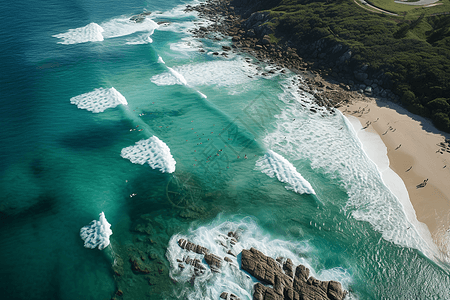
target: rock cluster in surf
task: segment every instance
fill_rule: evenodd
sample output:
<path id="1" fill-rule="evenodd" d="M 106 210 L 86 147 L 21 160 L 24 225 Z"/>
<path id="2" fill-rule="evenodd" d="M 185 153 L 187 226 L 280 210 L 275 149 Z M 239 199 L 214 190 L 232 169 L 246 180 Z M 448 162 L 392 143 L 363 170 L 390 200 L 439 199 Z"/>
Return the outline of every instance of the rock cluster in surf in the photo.
<path id="1" fill-rule="evenodd" d="M 243 250 L 241 267 L 261 282 L 255 283 L 253 298 L 255 300 L 267 300 L 271 299 L 276 300 L 295 300 L 299 299 L 310 300 L 316 299 L 331 300 L 341 300 L 345 297 L 346 293 L 339 282 L 333 281 L 322 281 L 309 276 L 309 269 L 302 265 L 296 266 L 294 274 L 294 267 L 290 259 L 285 260 L 281 258 L 274 259 L 253 248 L 249 250 Z M 272 286 L 274 287 L 265 286 L 264 283 Z"/>
<path id="2" fill-rule="evenodd" d="M 317 300 L 340 300 L 344 299 L 346 292 L 338 281 L 322 281 L 309 276 L 310 270 L 302 265 L 294 266 L 291 260 L 280 257 L 276 259 L 267 256 L 252 247 L 250 250 L 243 249 L 241 253 L 241 268 L 260 281 L 254 285 L 253 300 Z M 204 259 L 206 263 L 210 268 L 212 272 L 221 273 L 220 268 L 224 262 L 233 263 L 227 256 L 223 258 L 211 253 L 209 249 L 184 239 L 178 239 L 178 245 L 183 249 L 204 255 Z M 181 259 L 177 259 L 179 269 L 184 269 L 186 264 L 194 266 L 194 272 L 191 278 L 191 284 L 194 283 L 196 276 L 204 274 L 206 267 L 199 259 L 191 259 L 188 255 Z M 224 299 L 239 299 L 236 295 L 223 291 L 220 297 Z M 234 232 L 229 232 L 228 237 L 232 240 L 234 244 L 238 242 L 238 235 Z M 226 245 L 221 245 L 227 248 Z"/>

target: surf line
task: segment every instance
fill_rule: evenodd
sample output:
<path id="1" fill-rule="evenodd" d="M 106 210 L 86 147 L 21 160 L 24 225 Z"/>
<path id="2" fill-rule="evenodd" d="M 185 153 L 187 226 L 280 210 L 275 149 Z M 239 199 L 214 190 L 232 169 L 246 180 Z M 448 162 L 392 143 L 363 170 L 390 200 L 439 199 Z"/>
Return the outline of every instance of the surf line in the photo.
<path id="1" fill-rule="evenodd" d="M 158 62 L 164 65 L 175 78 L 177 78 L 178 82 L 187 87 L 196 91 L 202 98 L 207 99 L 207 96 L 198 90 L 194 88 L 190 85 L 188 83 L 184 76 L 172 68 L 166 65 L 166 64 L 162 58 L 158 54 Z"/>

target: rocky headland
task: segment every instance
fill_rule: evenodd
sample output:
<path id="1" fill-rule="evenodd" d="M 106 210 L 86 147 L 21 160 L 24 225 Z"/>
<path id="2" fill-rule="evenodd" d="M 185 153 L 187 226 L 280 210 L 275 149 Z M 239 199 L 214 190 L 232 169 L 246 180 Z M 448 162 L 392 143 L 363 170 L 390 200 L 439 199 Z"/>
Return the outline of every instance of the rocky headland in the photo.
<path id="1" fill-rule="evenodd" d="M 222 53 L 217 52 L 213 55 L 221 55 L 226 57 L 229 51 L 238 51 L 248 53 L 262 61 L 301 74 L 306 80 L 306 86 L 301 86 L 301 88 L 314 95 L 318 105 L 328 107 L 339 107 L 353 100 L 361 100 L 367 96 L 375 96 L 381 100 L 392 100 L 396 101 L 400 98 L 390 90 L 392 84 L 387 76 L 382 73 L 373 73 L 367 65 L 359 66 L 353 62 L 352 51 L 346 46 L 323 39 L 319 39 L 313 42 L 293 41 L 282 32 L 277 32 L 269 25 L 271 20 L 269 12 L 260 11 L 278 4 L 276 1 L 230 0 L 209 0 L 197 6 L 187 6 L 186 11 L 197 11 L 201 17 L 210 21 L 212 25 L 200 27 L 191 31 L 197 38 L 205 38 L 220 39 L 214 34 L 219 33 L 223 36 L 231 37 L 232 47 L 223 46 Z M 270 35 L 278 37 L 275 41 Z"/>
<path id="2" fill-rule="evenodd" d="M 335 281 L 322 281 L 310 276 L 310 270 L 303 265 L 294 266 L 292 260 L 288 258 L 279 257 L 275 259 L 268 256 L 254 248 L 248 250 L 244 249 L 237 255 L 231 251 L 232 245 L 238 243 L 237 236 L 235 232 L 228 232 L 228 238 L 233 244 L 229 246 L 222 244 L 227 254 L 233 256 L 241 256 L 241 263 L 240 268 L 247 272 L 259 281 L 253 287 L 253 300 L 340 300 L 344 299 L 347 293 L 339 282 Z M 192 259 L 187 255 L 178 259 L 178 268 L 182 270 L 188 265 L 193 266 L 192 276 L 190 280 L 192 285 L 197 276 L 203 275 L 208 265 L 213 273 L 220 273 L 224 263 L 234 264 L 232 260 L 228 255 L 223 258 L 215 254 L 212 254 L 210 250 L 202 246 L 193 243 L 185 239 L 179 239 L 178 244 L 182 249 L 199 254 L 203 254 L 206 266 L 198 259 Z M 239 297 L 227 291 L 223 291 L 220 296 L 221 298 L 239 300 Z"/>

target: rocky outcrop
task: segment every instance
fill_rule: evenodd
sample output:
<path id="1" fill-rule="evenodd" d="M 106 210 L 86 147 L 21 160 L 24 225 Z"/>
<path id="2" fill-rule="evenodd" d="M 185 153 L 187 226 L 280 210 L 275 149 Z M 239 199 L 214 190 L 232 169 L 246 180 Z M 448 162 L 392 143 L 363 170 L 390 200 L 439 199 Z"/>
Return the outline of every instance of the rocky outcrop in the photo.
<path id="1" fill-rule="evenodd" d="M 205 38 L 220 33 L 232 37 L 233 47 L 251 54 L 260 60 L 276 64 L 282 69 L 287 68 L 295 72 L 306 72 L 304 75 L 317 74 L 331 82 L 344 84 L 350 90 L 359 92 L 357 97 L 364 95 L 375 96 L 382 100 L 399 100 L 398 96 L 391 91 L 392 83 L 389 76 L 380 71 L 370 69 L 367 65 L 361 65 L 359 61 L 355 60 L 352 50 L 343 44 L 325 37 L 318 36 L 307 40 L 298 41 L 286 31 L 272 25 L 278 23 L 273 20 L 268 10 L 278 5 L 281 0 L 211 0 L 194 7 L 189 6 L 186 10 L 197 10 L 202 17 L 212 20 L 212 25 L 191 31 L 193 34 L 201 38 Z M 339 94 L 318 92 L 315 96 L 317 100 L 317 104 L 323 107 L 339 107 L 345 102 L 352 101 L 347 96 Z M 227 57 L 226 53 L 222 53 L 223 57 Z M 308 92 L 315 93 L 314 89 Z M 335 101 L 336 97 L 341 98 Z"/>
<path id="2" fill-rule="evenodd" d="M 219 272 L 220 267 L 221 268 L 223 260 L 218 256 L 213 254 L 207 253 L 204 258 L 205 258 L 206 263 L 209 265 L 212 271 Z"/>
<path id="3" fill-rule="evenodd" d="M 333 281 L 322 281 L 310 276 L 310 270 L 301 264 L 295 267 L 291 259 L 277 258 L 276 260 L 253 248 L 249 250 L 242 250 L 241 255 L 241 268 L 249 273 L 260 281 L 254 285 L 253 300 L 343 300 L 346 294 L 339 282 Z M 229 263 L 233 266 L 233 261 L 228 257 L 222 258 L 214 254 L 207 248 L 193 243 L 185 239 L 178 239 L 178 245 L 183 249 L 204 255 L 204 260 L 213 272 L 219 273 L 223 263 Z M 204 274 L 206 268 L 199 259 L 192 259 L 188 256 L 184 256 L 183 260 L 177 259 L 180 269 L 185 269 L 185 264 L 194 266 L 194 272 L 192 275 L 191 282 L 192 284 L 197 276 Z M 238 242 L 239 236 L 239 232 L 229 232 L 219 244 L 223 246 L 224 250 L 228 249 Z M 223 292 L 220 298 L 238 300 L 239 298 L 235 295 L 227 292 Z"/>
<path id="4" fill-rule="evenodd" d="M 253 298 L 255 300 L 301 300 L 341 300 L 345 297 L 346 293 L 339 282 L 333 281 L 321 281 L 309 276 L 309 269 L 302 265 L 297 266 L 294 275 L 292 261 L 288 259 L 284 263 L 280 263 L 281 259 L 277 261 L 272 258 L 253 248 L 242 251 L 242 269 L 248 272 L 262 283 L 255 284 Z M 268 287 L 262 284 L 263 283 L 271 285 L 274 287 Z"/>
<path id="5" fill-rule="evenodd" d="M 223 262 L 223 259 L 218 256 L 211 253 L 210 253 L 209 249 L 206 248 L 188 241 L 188 240 L 183 239 L 179 239 L 178 241 L 178 245 L 183 249 L 194 252 L 200 254 L 204 254 L 204 258 L 209 267 L 210 267 L 211 271 L 218 273 L 219 272 Z M 197 259 L 193 261 L 198 261 L 199 264 L 201 262 Z M 196 267 L 195 264 L 194 267 Z"/>
<path id="6" fill-rule="evenodd" d="M 132 21 L 136 23 L 141 23 L 145 20 L 146 16 L 150 15 L 152 13 L 150 12 L 145 12 L 141 13 L 137 15 L 132 16 L 130 19 L 130 21 Z"/>
<path id="7" fill-rule="evenodd" d="M 200 254 L 205 254 L 209 253 L 209 250 L 206 248 L 199 245 L 197 245 L 188 241 L 184 239 L 179 239 L 178 241 L 178 245 L 183 249 L 194 252 Z"/>
<path id="8" fill-rule="evenodd" d="M 241 300 L 240 298 L 235 295 L 231 293 L 224 292 L 222 293 L 221 293 L 220 297 L 221 299 L 232 300 Z"/>

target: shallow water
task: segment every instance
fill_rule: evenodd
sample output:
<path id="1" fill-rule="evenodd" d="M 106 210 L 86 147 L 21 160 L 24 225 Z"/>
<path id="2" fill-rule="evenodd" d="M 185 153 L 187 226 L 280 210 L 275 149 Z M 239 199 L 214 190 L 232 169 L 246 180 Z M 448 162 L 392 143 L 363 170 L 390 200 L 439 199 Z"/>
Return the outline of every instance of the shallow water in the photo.
<path id="1" fill-rule="evenodd" d="M 303 79 L 296 75 L 277 72 L 269 77 L 260 75 L 265 68 L 272 68 L 242 54 L 231 53 L 228 58 L 210 54 L 231 42 L 226 37 L 219 41 L 193 39 L 186 30 L 202 24 L 194 14 L 184 14 L 182 1 L 76 2 L 36 1 L 2 4 L 1 16 L 2 30 L 1 73 L 0 188 L 0 285 L 4 299 L 109 299 L 118 287 L 127 299 L 217 298 L 226 288 L 245 299 L 251 299 L 251 282 L 239 271 L 228 267 L 219 275 L 207 274 L 191 285 L 186 274 L 180 273 L 174 261 L 184 252 L 176 244 L 177 237 L 185 237 L 222 254 L 216 244 L 224 231 L 241 228 L 244 237 L 237 247 L 256 247 L 272 257 L 283 256 L 309 266 L 320 280 L 340 280 L 354 299 L 450 299 L 448 266 L 434 257 L 435 253 L 407 217 L 402 205 L 384 184 L 377 167 L 366 155 L 351 125 L 341 114 L 322 111 L 313 114 L 308 108 L 315 107 L 311 96 L 299 89 Z M 174 173 L 163 172 L 154 164 L 136 164 L 121 156 L 122 150 L 155 136 L 165 144 L 176 162 Z M 111 246 L 102 251 L 84 248 L 79 229 L 97 219 L 102 210 L 112 227 Z M 129 260 L 138 250 L 153 256 L 148 263 L 156 272 L 146 276 L 132 273 Z M 261 163 L 268 153 L 281 155 L 270 171 L 262 172 Z M 145 10 L 153 12 L 143 24 L 133 24 L 125 20 Z M 123 261 L 124 275 L 115 281 L 112 265 L 119 256 Z M 151 151 L 166 169 L 169 155 L 157 155 L 154 147 Z M 316 193 L 305 193 L 300 186 L 310 188 Z M 148 229 L 147 233 L 137 230 L 143 226 Z M 157 21 L 170 22 L 157 27 Z"/>

